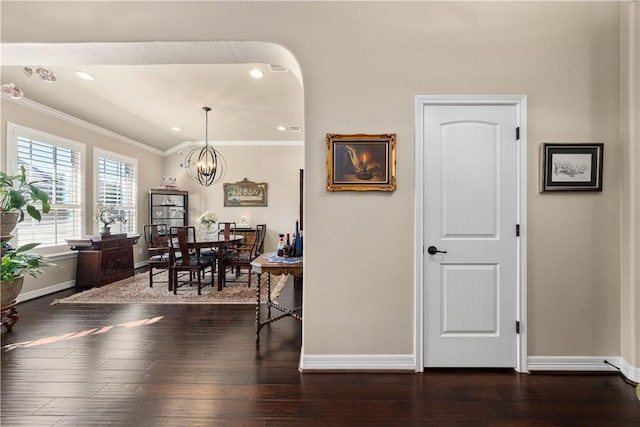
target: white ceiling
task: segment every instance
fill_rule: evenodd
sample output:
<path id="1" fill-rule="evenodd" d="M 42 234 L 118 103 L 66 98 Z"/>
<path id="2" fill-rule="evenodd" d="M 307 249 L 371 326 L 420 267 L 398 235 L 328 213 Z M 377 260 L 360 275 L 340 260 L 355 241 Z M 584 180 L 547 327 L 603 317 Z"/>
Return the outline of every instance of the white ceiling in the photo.
<path id="1" fill-rule="evenodd" d="M 94 124 L 165 152 L 173 149 L 185 141 L 203 141 L 205 137 L 205 114 L 201 107 L 209 105 L 209 142 L 252 142 L 259 143 L 297 141 L 303 141 L 303 132 L 291 132 L 290 127 L 304 128 L 303 91 L 301 83 L 294 73 L 280 67 L 277 71 L 267 64 L 231 64 L 94 65 L 84 66 L 33 64 L 1 66 L 1 84 L 13 83 L 24 92 L 24 97 Z M 57 78 L 53 83 L 44 82 L 35 75 L 28 77 L 24 72 L 24 66 L 33 67 L 43 66 L 54 72 Z M 95 76 L 94 82 L 81 79 L 74 74 L 79 70 L 85 71 Z M 260 79 L 250 77 L 249 72 L 254 67 L 263 71 L 264 77 Z M 289 130 L 279 131 L 277 126 L 284 126 Z M 178 132 L 170 129 L 175 126 L 182 129 Z"/>

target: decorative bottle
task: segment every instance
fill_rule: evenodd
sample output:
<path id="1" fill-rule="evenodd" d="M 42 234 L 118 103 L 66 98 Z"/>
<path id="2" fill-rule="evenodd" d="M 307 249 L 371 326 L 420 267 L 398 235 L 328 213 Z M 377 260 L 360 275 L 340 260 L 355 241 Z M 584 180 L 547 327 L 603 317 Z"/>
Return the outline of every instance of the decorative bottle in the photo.
<path id="1" fill-rule="evenodd" d="M 288 232 L 286 235 L 286 241 L 285 245 L 283 249 L 283 257 L 289 257 L 292 251 L 292 246 L 290 242 L 290 235 Z"/>
<path id="2" fill-rule="evenodd" d="M 300 250 L 296 249 L 296 256 L 299 257 L 303 257 L 303 232 L 301 229 L 299 232 L 298 244 L 297 248 Z"/>
<path id="3" fill-rule="evenodd" d="M 277 248 L 277 256 L 283 256 L 283 250 L 285 246 L 284 234 L 279 234 L 279 240 Z"/>
<path id="4" fill-rule="evenodd" d="M 301 257 L 302 255 L 302 239 L 301 234 L 299 228 L 299 223 L 300 222 L 296 221 L 296 229 L 294 243 L 294 256 L 297 257 Z"/>

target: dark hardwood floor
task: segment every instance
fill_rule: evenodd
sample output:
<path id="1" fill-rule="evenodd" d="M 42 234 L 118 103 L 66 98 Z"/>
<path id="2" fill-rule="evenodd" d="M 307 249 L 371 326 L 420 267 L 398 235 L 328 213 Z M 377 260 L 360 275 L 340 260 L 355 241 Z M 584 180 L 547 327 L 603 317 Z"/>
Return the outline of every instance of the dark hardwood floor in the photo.
<path id="1" fill-rule="evenodd" d="M 640 402 L 636 401 L 634 388 L 617 375 L 520 375 L 511 371 L 481 370 L 436 370 L 423 373 L 298 373 L 298 365 L 301 342 L 301 324 L 293 319 L 285 319 L 262 329 L 260 348 L 254 346 L 254 305 L 49 305 L 50 301 L 72 291 L 65 292 L 18 305 L 20 319 L 11 332 L 2 332 L 1 403 L 1 426 L 405 426 L 446 425 L 527 426 L 640 425 Z M 289 284 L 280 299 L 288 304 L 295 296 Z"/>

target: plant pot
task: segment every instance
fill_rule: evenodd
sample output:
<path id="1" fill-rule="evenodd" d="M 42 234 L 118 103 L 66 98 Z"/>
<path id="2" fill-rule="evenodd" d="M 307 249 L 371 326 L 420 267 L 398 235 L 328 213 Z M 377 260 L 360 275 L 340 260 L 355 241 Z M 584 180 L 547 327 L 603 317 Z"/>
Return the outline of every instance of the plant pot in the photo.
<path id="1" fill-rule="evenodd" d="M 16 227 L 20 216 L 20 212 L 0 212 L 0 236 L 10 236 Z"/>
<path id="2" fill-rule="evenodd" d="M 0 283 L 0 293 L 1 291 L 0 306 L 5 307 L 11 304 L 15 300 L 16 300 L 22 289 L 24 276 L 16 277 L 13 283 L 2 281 Z"/>

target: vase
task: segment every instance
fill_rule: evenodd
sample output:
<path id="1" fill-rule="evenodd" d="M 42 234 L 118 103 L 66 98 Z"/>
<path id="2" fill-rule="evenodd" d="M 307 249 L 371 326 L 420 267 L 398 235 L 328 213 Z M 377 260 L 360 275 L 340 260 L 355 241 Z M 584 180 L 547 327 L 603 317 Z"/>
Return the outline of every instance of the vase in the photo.
<path id="1" fill-rule="evenodd" d="M 18 221 L 20 217 L 20 212 L 2 212 L 0 215 L 0 236 L 6 237 L 11 235 L 17 225 Z"/>
<path id="2" fill-rule="evenodd" d="M 206 227 L 202 229 L 202 233 L 203 239 L 210 239 L 217 235 L 218 233 L 218 229 L 215 225 L 211 225 L 213 226 Z"/>
<path id="3" fill-rule="evenodd" d="M 1 290 L 0 306 L 5 307 L 9 305 L 16 300 L 22 289 L 24 276 L 17 276 L 12 283 L 7 282 L 3 281 L 0 282 Z"/>
<path id="4" fill-rule="evenodd" d="M 100 228 L 100 234 L 103 235 L 109 235 L 110 233 L 110 227 L 104 226 Z"/>

